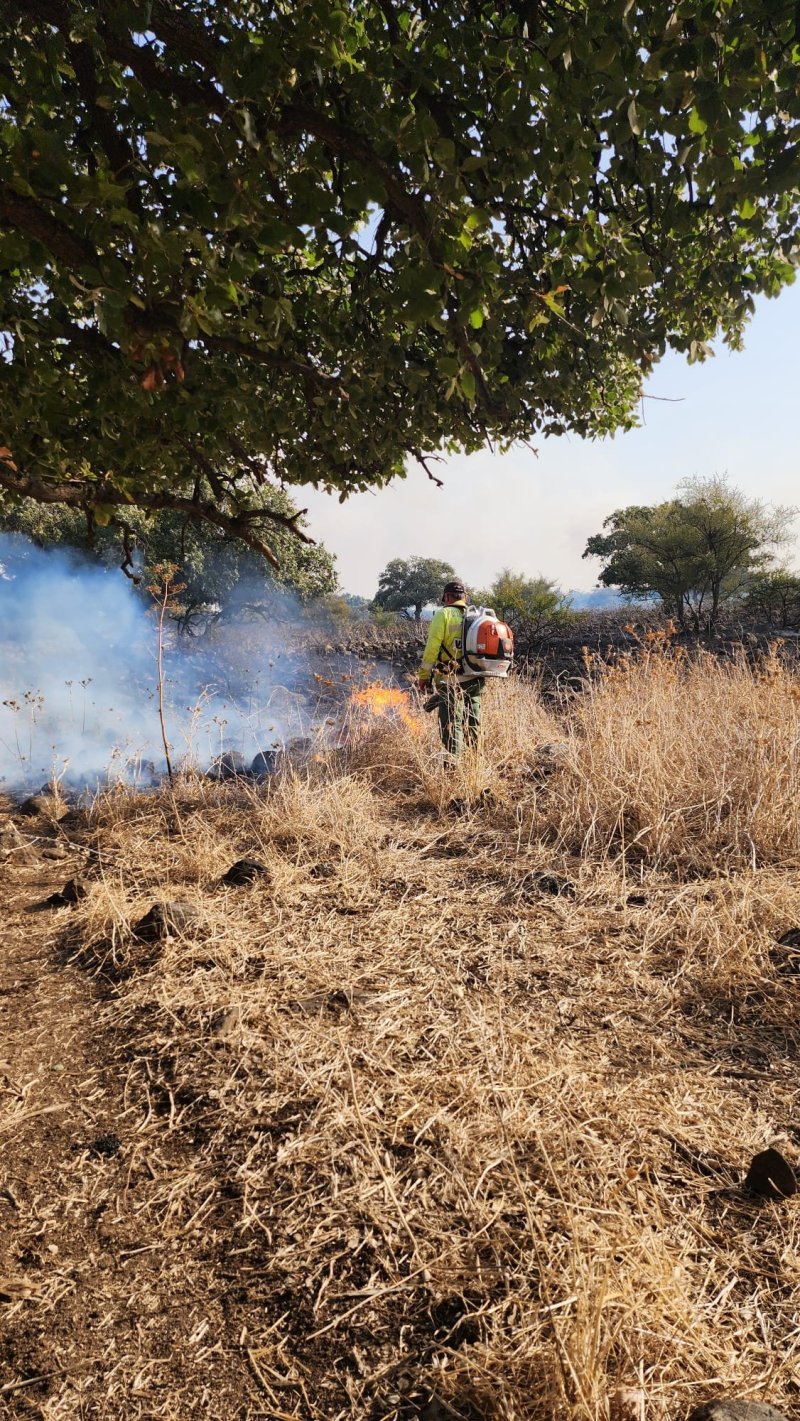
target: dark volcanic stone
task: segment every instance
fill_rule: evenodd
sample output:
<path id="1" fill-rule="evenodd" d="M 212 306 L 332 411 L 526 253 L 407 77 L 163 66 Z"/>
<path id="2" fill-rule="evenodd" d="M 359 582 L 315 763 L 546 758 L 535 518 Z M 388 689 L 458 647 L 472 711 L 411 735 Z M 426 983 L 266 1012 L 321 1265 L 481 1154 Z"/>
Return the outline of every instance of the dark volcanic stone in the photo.
<path id="1" fill-rule="evenodd" d="M 30 797 L 19 806 L 19 813 L 31 817 L 40 815 L 55 820 L 61 820 L 68 812 L 68 807 L 62 801 L 48 794 L 39 794 Z"/>
<path id="2" fill-rule="evenodd" d="M 557 874 L 547 874 L 539 876 L 536 880 L 536 887 L 542 892 L 564 897 L 575 898 L 576 892 L 574 884 L 569 880 Z"/>
<path id="3" fill-rule="evenodd" d="M 786 1416 L 768 1403 L 721 1399 L 703 1403 L 692 1411 L 688 1421 L 787 1421 Z"/>
<path id="4" fill-rule="evenodd" d="M 201 916 L 198 908 L 190 903 L 176 901 L 155 903 L 148 912 L 133 928 L 134 937 L 144 942 L 156 942 L 162 940 L 169 935 L 176 935 L 196 925 Z"/>
<path id="5" fill-rule="evenodd" d="M 87 886 L 81 880 L 72 878 L 68 881 L 61 890 L 55 893 L 45 900 L 45 906 L 50 907 L 73 906 L 87 896 Z"/>
<path id="6" fill-rule="evenodd" d="M 234 886 L 250 884 L 258 879 L 269 878 L 269 869 L 260 861 L 244 858 L 233 863 L 221 880 L 223 884 Z"/>
<path id="7" fill-rule="evenodd" d="M 336 873 L 336 869 L 333 863 L 323 861 L 312 866 L 310 870 L 310 876 L 319 879 L 325 879 L 334 877 Z"/>
<path id="8" fill-rule="evenodd" d="M 23 836 L 12 821 L 8 819 L 0 829 L 0 850 L 9 850 L 20 849 L 27 846 L 29 841 Z"/>
<path id="9" fill-rule="evenodd" d="M 122 1142 L 119 1136 L 114 1132 L 107 1132 L 96 1137 L 88 1147 L 91 1153 L 96 1156 L 110 1158 L 115 1156 L 120 1150 Z"/>
<path id="10" fill-rule="evenodd" d="M 778 976 L 784 977 L 800 975 L 800 928 L 794 928 L 786 931 L 775 939 L 776 944 L 770 951 L 770 956 Z"/>
<path id="11" fill-rule="evenodd" d="M 209 778 L 217 780 L 227 780 L 248 775 L 249 769 L 247 762 L 241 752 L 230 750 L 217 758 L 210 767 L 207 773 Z"/>
<path id="12" fill-rule="evenodd" d="M 277 768 L 280 751 L 276 749 L 257 752 L 249 767 L 249 774 L 260 779 L 266 778 L 274 774 Z"/>
<path id="13" fill-rule="evenodd" d="M 754 1156 L 744 1181 L 744 1187 L 766 1199 L 781 1200 L 797 1193 L 797 1183 L 794 1171 L 788 1161 L 775 1149 L 770 1147 Z"/>

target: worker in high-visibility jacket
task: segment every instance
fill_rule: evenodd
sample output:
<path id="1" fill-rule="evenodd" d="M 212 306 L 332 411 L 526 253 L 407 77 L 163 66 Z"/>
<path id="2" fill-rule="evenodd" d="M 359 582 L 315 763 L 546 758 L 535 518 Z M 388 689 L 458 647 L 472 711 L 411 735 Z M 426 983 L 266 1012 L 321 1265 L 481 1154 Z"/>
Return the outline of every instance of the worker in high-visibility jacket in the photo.
<path id="1" fill-rule="evenodd" d="M 464 625 L 467 602 L 466 587 L 460 579 L 452 579 L 443 588 L 442 605 L 432 617 L 418 677 L 419 690 L 429 690 L 432 681 L 439 696 L 438 712 L 441 737 L 446 752 L 453 757 L 460 756 L 465 746 L 478 747 L 481 716 L 481 699 L 485 684 L 484 677 L 478 676 L 463 680 Z"/>

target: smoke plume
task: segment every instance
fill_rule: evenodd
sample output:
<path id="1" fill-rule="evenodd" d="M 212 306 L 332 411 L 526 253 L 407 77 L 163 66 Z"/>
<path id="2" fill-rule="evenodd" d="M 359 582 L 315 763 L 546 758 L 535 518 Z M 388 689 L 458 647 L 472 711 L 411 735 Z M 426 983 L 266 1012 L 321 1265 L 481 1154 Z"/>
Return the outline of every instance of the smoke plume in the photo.
<path id="1" fill-rule="evenodd" d="M 0 788 L 11 789 L 40 784 L 54 776 L 81 787 L 113 778 L 144 782 L 164 765 L 157 710 L 157 624 L 148 598 L 117 570 L 108 570 L 70 551 L 39 548 L 19 534 L 0 535 Z M 308 728 L 310 711 L 299 686 L 303 676 L 298 661 L 271 646 L 267 630 L 221 630 L 210 644 L 181 637 L 169 626 L 165 651 L 165 694 L 167 727 L 174 761 L 204 766 L 231 747 L 248 757 L 282 743 Z"/>

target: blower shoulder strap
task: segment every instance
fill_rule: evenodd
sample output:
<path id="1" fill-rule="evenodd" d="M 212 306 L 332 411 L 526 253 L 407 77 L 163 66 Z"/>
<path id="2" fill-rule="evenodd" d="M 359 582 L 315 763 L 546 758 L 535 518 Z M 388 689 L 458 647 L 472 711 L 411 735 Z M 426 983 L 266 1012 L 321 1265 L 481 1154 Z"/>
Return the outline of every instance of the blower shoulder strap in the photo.
<path id="1" fill-rule="evenodd" d="M 467 614 L 467 605 L 463 607 L 456 607 L 451 610 L 459 610 L 462 614 L 461 628 L 462 626 L 462 644 L 461 655 L 454 655 L 443 643 L 438 654 L 439 658 L 446 657 L 448 663 L 454 663 L 459 664 L 463 663 L 465 634 Z"/>

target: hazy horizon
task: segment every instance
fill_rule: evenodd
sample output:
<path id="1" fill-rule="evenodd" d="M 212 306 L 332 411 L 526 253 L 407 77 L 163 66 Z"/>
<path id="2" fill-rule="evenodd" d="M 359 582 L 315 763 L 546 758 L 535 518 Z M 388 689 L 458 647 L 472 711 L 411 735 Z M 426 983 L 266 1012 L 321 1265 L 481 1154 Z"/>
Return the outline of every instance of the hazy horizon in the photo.
<path id="1" fill-rule="evenodd" d="M 648 383 L 641 428 L 593 443 L 572 436 L 539 441 L 538 454 L 518 447 L 503 455 L 486 450 L 470 456 L 453 456 L 435 467 L 445 486 L 438 489 L 418 467 L 384 490 L 354 495 L 344 503 L 315 489 L 297 490 L 297 501 L 308 510 L 310 532 L 336 554 L 340 583 L 347 592 L 372 597 L 379 574 L 390 558 L 420 555 L 447 559 L 468 582 L 485 587 L 503 566 L 533 576 L 541 573 L 566 589 L 593 590 L 599 565 L 581 557 L 586 542 L 615 508 L 632 503 L 656 503 L 669 497 L 684 477 L 724 475 L 747 495 L 770 503 L 795 505 L 800 491 L 794 410 L 798 381 L 797 334 L 800 329 L 800 287 L 797 283 L 774 300 L 760 299 L 739 355 L 718 344 L 715 358 L 691 367 L 677 354 L 666 355 Z M 789 564 L 800 565 L 800 523 L 795 523 L 795 537 L 784 553 Z"/>

